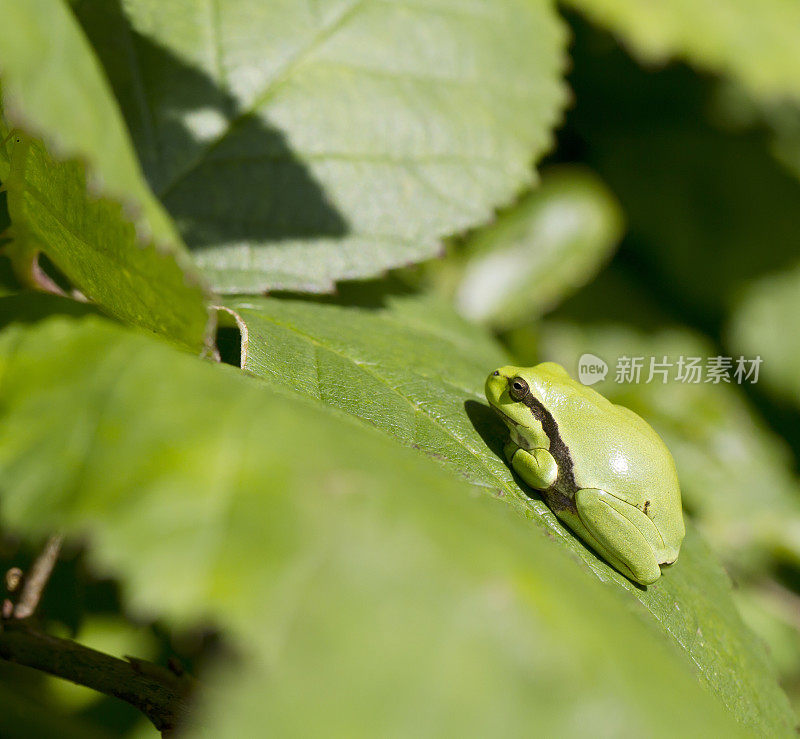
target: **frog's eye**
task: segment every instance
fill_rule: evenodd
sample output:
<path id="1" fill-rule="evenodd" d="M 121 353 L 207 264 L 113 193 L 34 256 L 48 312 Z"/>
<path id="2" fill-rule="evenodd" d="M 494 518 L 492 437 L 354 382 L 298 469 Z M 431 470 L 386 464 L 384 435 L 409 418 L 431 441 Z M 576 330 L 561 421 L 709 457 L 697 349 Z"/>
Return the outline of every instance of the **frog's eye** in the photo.
<path id="1" fill-rule="evenodd" d="M 529 387 L 526 381 L 520 377 L 516 377 L 511 380 L 509 387 L 509 393 L 513 400 L 518 401 L 522 400 L 529 392 Z"/>

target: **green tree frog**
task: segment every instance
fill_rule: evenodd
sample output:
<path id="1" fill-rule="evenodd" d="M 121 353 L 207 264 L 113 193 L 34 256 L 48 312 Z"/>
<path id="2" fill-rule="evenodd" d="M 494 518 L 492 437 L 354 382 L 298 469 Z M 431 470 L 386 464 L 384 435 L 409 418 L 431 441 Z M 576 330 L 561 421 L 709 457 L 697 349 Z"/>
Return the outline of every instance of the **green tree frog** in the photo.
<path id="1" fill-rule="evenodd" d="M 627 408 L 613 404 L 594 390 L 575 381 L 556 363 L 546 362 L 530 368 L 505 366 L 489 374 L 484 391 L 491 406 L 498 412 L 511 433 L 504 451 L 509 463 L 526 484 L 540 491 L 549 508 L 575 533 L 622 574 L 643 585 L 653 584 L 661 575 L 660 565 L 675 562 L 685 533 L 679 485 L 674 460 L 661 438 L 643 419 Z"/>

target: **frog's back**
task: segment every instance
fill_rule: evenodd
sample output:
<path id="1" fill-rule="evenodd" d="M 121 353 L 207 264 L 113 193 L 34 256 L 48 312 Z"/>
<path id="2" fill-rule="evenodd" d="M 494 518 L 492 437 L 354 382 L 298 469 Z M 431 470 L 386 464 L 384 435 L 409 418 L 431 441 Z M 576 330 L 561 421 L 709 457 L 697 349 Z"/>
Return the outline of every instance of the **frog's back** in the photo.
<path id="1" fill-rule="evenodd" d="M 562 374 L 542 373 L 537 391 L 553 417 L 562 441 L 568 451 L 575 485 L 580 488 L 593 487 L 603 489 L 644 511 L 654 522 L 664 538 L 667 548 L 677 547 L 684 535 L 679 486 L 674 461 L 662 439 L 646 421 L 629 409 L 612 403 L 595 391 L 578 383 L 561 370 Z"/>

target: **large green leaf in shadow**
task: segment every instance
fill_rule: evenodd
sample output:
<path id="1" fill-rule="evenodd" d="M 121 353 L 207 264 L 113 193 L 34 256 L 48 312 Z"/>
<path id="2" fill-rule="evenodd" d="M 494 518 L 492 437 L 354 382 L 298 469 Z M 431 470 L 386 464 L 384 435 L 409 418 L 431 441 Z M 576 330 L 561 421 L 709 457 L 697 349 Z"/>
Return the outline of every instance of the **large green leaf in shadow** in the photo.
<path id="1" fill-rule="evenodd" d="M 483 400 L 482 386 L 488 371 L 508 361 L 504 353 L 477 328 L 459 321 L 448 307 L 431 299 L 386 297 L 384 308 L 363 308 L 300 300 L 260 298 L 231 300 L 227 304 L 245 331 L 244 367 L 254 373 L 354 415 L 391 437 L 430 454 L 457 475 L 505 499 L 528 519 L 531 537 L 544 534 L 583 563 L 584 568 L 609 585 L 649 623 L 657 623 L 696 669 L 701 681 L 745 723 L 756 725 L 767 717 L 785 726 L 793 721 L 785 697 L 776 686 L 762 646 L 743 625 L 730 598 L 728 579 L 691 526 L 680 559 L 656 584 L 645 589 L 636 586 L 606 565 L 564 528 L 539 498 L 519 484 L 501 458 L 505 429 Z"/>
<path id="2" fill-rule="evenodd" d="M 185 0 L 155 4 L 146 0 L 78 0 L 74 8 L 104 64 L 129 125 L 151 184 L 172 214 L 212 283 L 224 292 L 262 292 L 268 289 L 330 290 L 337 279 L 367 276 L 437 255 L 441 237 L 488 220 L 496 206 L 507 203 L 532 180 L 531 162 L 542 153 L 565 95 L 559 79 L 565 36 L 549 0 L 425 0 L 411 4 L 384 0 L 319 0 L 315 3 Z"/>
<path id="3" fill-rule="evenodd" d="M 471 496 L 469 486 L 354 419 L 228 367 L 207 364 L 103 320 L 57 318 L 33 327 L 11 326 L 0 335 L 0 457 L 3 524 L 33 534 L 58 529 L 85 536 L 96 568 L 120 576 L 129 606 L 143 615 L 160 616 L 175 625 L 192 625 L 201 620 L 219 627 L 239 658 L 216 675 L 204 675 L 209 691 L 199 706 L 198 731 L 214 737 L 275 736 L 520 736 L 532 729 L 560 737 L 590 732 L 605 736 L 737 735 L 741 730 L 694 681 L 687 666 L 659 631 L 635 616 L 620 597 L 494 501 Z M 773 693 L 724 622 L 695 622 L 691 649 L 701 656 L 707 628 L 725 633 L 732 658 L 743 661 L 743 688 L 763 690 L 762 712 L 749 713 L 749 697 L 738 713 L 764 733 L 787 735 L 787 717 L 772 701 Z M 708 578 L 709 596 L 727 601 L 714 572 Z"/>
<path id="4" fill-rule="evenodd" d="M 211 321 L 206 307 L 207 291 L 170 219 L 147 186 L 117 106 L 95 58 L 72 15 L 61 0 L 32 0 L 24 3 L 0 0 L 0 77 L 3 95 L 0 140 L 12 136 L 0 150 L 0 178 L 7 189 L 13 239 L 12 248 L 19 264 L 36 281 L 35 254 L 44 251 L 78 290 L 116 318 L 160 333 L 184 346 L 198 351 L 209 343 Z M 29 137 L 42 137 L 47 148 Z"/>

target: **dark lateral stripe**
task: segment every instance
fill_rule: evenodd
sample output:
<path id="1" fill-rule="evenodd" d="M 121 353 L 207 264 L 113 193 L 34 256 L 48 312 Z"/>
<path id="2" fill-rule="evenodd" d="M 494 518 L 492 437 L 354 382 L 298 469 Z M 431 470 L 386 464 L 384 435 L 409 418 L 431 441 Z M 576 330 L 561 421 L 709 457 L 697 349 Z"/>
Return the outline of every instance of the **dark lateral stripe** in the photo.
<path id="1" fill-rule="evenodd" d="M 556 460 L 559 470 L 558 478 L 555 484 L 562 492 L 573 496 L 578 489 L 574 478 L 573 463 L 569 449 L 560 435 L 557 423 L 551 414 L 533 394 L 529 391 L 522 402 L 530 409 L 534 417 L 541 423 L 543 430 L 550 442 L 550 452 Z"/>

